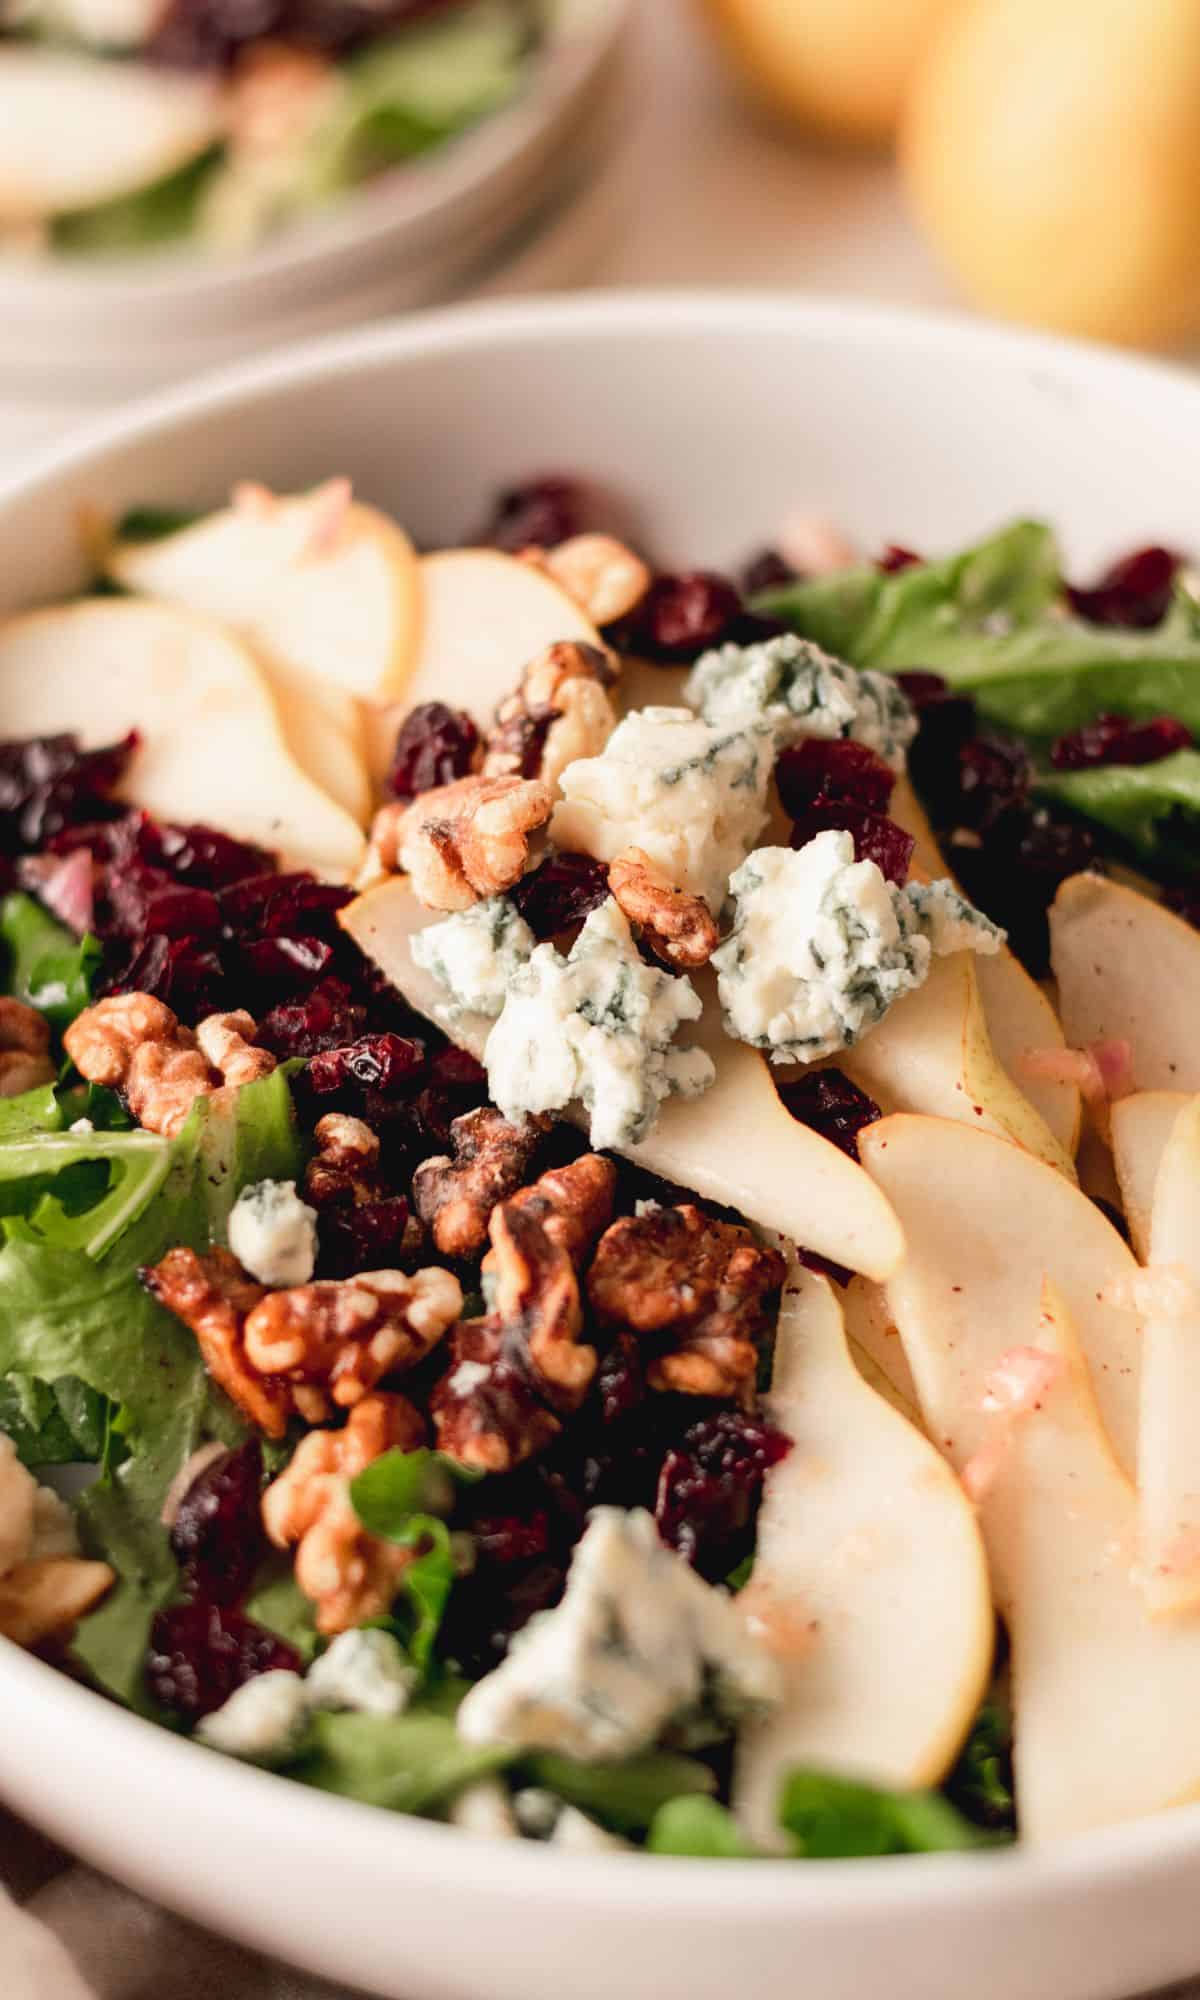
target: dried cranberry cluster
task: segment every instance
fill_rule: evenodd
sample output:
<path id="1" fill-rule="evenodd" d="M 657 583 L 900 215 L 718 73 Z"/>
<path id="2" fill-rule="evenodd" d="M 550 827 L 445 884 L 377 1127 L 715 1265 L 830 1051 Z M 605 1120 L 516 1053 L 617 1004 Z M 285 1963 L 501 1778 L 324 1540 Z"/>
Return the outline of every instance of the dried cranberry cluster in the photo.
<path id="1" fill-rule="evenodd" d="M 353 0 L 171 0 L 145 51 L 151 60 L 173 67 L 192 68 L 225 67 L 249 44 L 269 39 L 337 55 L 424 17 L 447 10 L 462 0 Z"/>
<path id="2" fill-rule="evenodd" d="M 914 845 L 912 837 L 886 814 L 896 779 L 887 764 L 868 747 L 848 740 L 807 739 L 781 753 L 776 768 L 776 780 L 782 805 L 794 822 L 790 845 L 798 849 L 824 830 L 850 831 L 854 839 L 856 861 L 873 860 L 887 879 L 900 886 L 906 879 Z"/>

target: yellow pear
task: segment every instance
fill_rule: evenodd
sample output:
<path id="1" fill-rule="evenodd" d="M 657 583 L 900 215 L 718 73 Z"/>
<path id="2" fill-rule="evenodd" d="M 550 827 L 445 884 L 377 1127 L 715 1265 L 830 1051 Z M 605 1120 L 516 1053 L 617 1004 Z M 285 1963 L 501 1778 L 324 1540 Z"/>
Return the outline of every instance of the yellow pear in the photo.
<path id="1" fill-rule="evenodd" d="M 911 80 L 937 22 L 960 0 L 703 0 L 704 9 L 729 57 L 752 88 L 775 109 L 836 139 L 882 144 L 892 137 Z"/>
<path id="2" fill-rule="evenodd" d="M 939 251 L 976 302 L 992 312 L 1074 333 L 1135 344 L 1171 343 L 1200 324 L 1200 260 L 1196 248 L 1196 189 L 1200 181 L 1200 10 L 1193 0 L 966 0 L 946 14 L 909 96 L 902 134 L 902 159 L 912 202 Z"/>

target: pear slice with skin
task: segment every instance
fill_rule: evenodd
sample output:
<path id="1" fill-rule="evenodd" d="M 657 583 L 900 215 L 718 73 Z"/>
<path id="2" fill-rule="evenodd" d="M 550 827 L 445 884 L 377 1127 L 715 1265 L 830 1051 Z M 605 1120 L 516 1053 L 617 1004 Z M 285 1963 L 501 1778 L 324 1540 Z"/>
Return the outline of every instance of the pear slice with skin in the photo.
<path id="1" fill-rule="evenodd" d="M 707 1003 L 693 1040 L 710 1051 L 718 1070 L 715 1084 L 698 1098 L 666 1100 L 648 1137 L 622 1150 L 629 1159 L 668 1180 L 740 1212 L 748 1221 L 779 1232 L 837 1263 L 881 1280 L 896 1269 L 904 1242 L 889 1203 L 860 1168 L 836 1147 L 792 1118 L 783 1105 L 763 1057 L 723 1034 L 712 978 L 705 974 L 694 982 Z M 404 877 L 394 877 L 365 892 L 338 914 L 341 925 L 416 1011 L 437 1022 L 454 1041 L 481 1059 L 492 1023 L 479 1015 L 446 1016 L 444 988 L 411 960 L 411 939 L 439 917 L 418 904 Z"/>
<path id="2" fill-rule="evenodd" d="M 1186 1099 L 1170 1130 L 1155 1183 L 1150 1234 L 1150 1265 L 1184 1278 L 1174 1310 L 1149 1311 L 1143 1333 L 1141 1422 L 1139 1438 L 1139 1494 L 1142 1584 L 1147 1605 L 1154 1615 L 1180 1615 L 1200 1608 L 1200 1097 Z"/>
<path id="3" fill-rule="evenodd" d="M 364 723 L 360 705 L 347 691 L 267 660 L 260 653 L 255 655 L 275 700 L 280 723 L 288 749 L 305 773 L 362 826 L 368 821 L 374 798 L 367 764 Z"/>
<path id="4" fill-rule="evenodd" d="M 166 821 L 204 822 L 278 852 L 288 861 L 342 878 L 354 872 L 365 844 L 360 827 L 308 778 L 287 752 L 271 694 L 249 650 L 217 624 L 191 613 L 139 600 L 113 597 L 86 600 L 15 617 L 0 626 L 0 709 L 6 730 L 15 737 L 34 737 L 70 728 L 86 747 L 99 747 L 135 730 L 140 738 L 119 789 L 121 796 Z"/>
<path id="5" fill-rule="evenodd" d="M 212 514 L 172 534 L 146 541 L 117 541 L 107 553 L 106 573 L 129 590 L 211 616 L 235 628 L 271 664 L 355 697 L 385 700 L 402 691 L 415 657 L 420 619 L 420 590 L 415 553 L 403 529 L 380 510 L 352 500 L 348 482 L 333 479 L 305 494 L 279 497 L 251 486 L 240 503 Z"/>
<path id="6" fill-rule="evenodd" d="M 994 1054 L 1009 1078 L 1044 1121 L 1062 1151 L 1074 1159 L 1080 1140 L 1082 1103 L 1078 1087 L 1032 1073 L 1025 1059 L 1029 1050 L 1066 1049 L 1066 1035 L 1050 1000 L 1009 949 L 990 955 L 979 954 L 975 960 L 975 975 Z"/>
<path id="7" fill-rule="evenodd" d="M 1151 1220 L 1156 1184 L 1166 1146 L 1178 1117 L 1191 1100 L 1185 1092 L 1150 1091 L 1119 1099 L 1111 1107 L 1111 1127 L 1114 1164 L 1123 1208 L 1136 1254 L 1144 1264 L 1151 1256 Z"/>
<path id="8" fill-rule="evenodd" d="M 934 961 L 924 985 L 895 1004 L 873 1031 L 838 1057 L 839 1068 L 889 1112 L 905 1111 L 961 1120 L 975 1129 L 992 1132 L 1023 1146 L 1073 1181 L 1075 1172 L 1072 1160 L 997 1060 L 989 1036 L 972 954 L 963 951 Z"/>
<path id="9" fill-rule="evenodd" d="M 1200 1796 L 1200 1621 L 1151 1619 L 1137 1580 L 1137 1499 L 1106 1435 L 1084 1355 L 1062 1296 L 1049 1283 L 1027 1337 L 1014 1325 L 1012 1344 L 1046 1357 L 1049 1374 L 1032 1407 L 1012 1417 L 992 1483 L 980 1499 L 980 1514 L 995 1588 L 1011 1637 L 1016 1793 L 1022 1839 L 1040 1843 L 1142 1816 Z M 964 1419 L 993 1363 L 969 1337 L 953 1355 Z"/>
<path id="10" fill-rule="evenodd" d="M 1135 1276 L 1138 1268 L 1129 1248 L 1104 1214 L 1061 1174 L 1002 1138 L 945 1120 L 899 1115 L 864 1128 L 859 1140 L 860 1158 L 893 1204 L 906 1240 L 905 1259 L 886 1287 L 930 1435 L 960 1469 L 979 1451 L 988 1427 L 983 1410 L 964 1400 L 963 1373 L 968 1368 L 976 1397 L 982 1394 L 982 1378 L 1036 1320 L 1042 1279 L 1048 1272 L 1063 1293 L 1080 1330 L 1106 1424 L 1122 1464 L 1132 1472 L 1135 1462 L 1138 1416 L 1139 1330 L 1136 1316 L 1105 1303 L 1102 1294 L 1110 1282 Z"/>
<path id="11" fill-rule="evenodd" d="M 850 1351 L 863 1378 L 914 1424 L 922 1428 L 919 1400 L 902 1342 L 883 1285 L 856 1274 L 842 1292 L 840 1300 Z"/>
<path id="12" fill-rule="evenodd" d="M 1122 883 L 1084 873 L 1063 883 L 1049 912 L 1052 964 L 1058 985 L 1060 1013 L 1069 1044 L 1079 1048 L 1097 1040 L 1127 1040 L 1131 1047 L 1133 1088 L 1137 1091 L 1178 1090 L 1188 1093 L 1200 1090 L 1200 1038 L 1196 1032 L 1193 996 L 1200 987 L 1200 933 L 1171 911 Z"/>
<path id="13" fill-rule="evenodd" d="M 225 118 L 220 90 L 209 78 L 134 62 L 115 62 L 34 42 L 13 41 L 0 48 L 0 222 L 20 224 L 99 204 L 150 187 L 190 163 L 223 136 Z"/>
<path id="14" fill-rule="evenodd" d="M 827 1280 L 793 1266 L 783 1292 L 768 1410 L 772 1420 L 792 1439 L 792 1450 L 766 1477 L 753 1573 L 738 1602 L 782 1662 L 786 1690 L 778 1708 L 739 1737 L 732 1802 L 750 1838 L 767 1848 L 782 1846 L 776 1814 L 781 1784 L 790 1770 L 807 1764 L 881 1785 L 908 1789 L 938 1783 L 956 1756 L 987 1686 L 995 1631 L 985 1556 L 973 1509 L 950 1468 L 923 1436 L 861 1379 L 849 1353 L 837 1299 Z"/>

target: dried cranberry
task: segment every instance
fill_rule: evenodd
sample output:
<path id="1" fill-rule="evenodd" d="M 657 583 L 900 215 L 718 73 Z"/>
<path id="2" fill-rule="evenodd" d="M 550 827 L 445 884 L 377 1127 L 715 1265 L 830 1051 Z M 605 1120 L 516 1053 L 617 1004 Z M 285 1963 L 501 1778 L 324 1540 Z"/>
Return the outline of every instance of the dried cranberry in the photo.
<path id="1" fill-rule="evenodd" d="M 362 1271 L 399 1267 L 410 1209 L 405 1198 L 398 1195 L 350 1206 L 326 1208 L 321 1215 L 318 1230 L 319 1245 L 318 1276 L 340 1279 Z"/>
<path id="2" fill-rule="evenodd" d="M 274 866 L 273 857 L 268 851 L 202 824 L 168 825 L 161 829 L 161 851 L 163 859 L 177 878 L 211 890 L 224 889 L 247 878 L 269 872 Z"/>
<path id="3" fill-rule="evenodd" d="M 551 547 L 596 525 L 603 509 L 597 497 L 581 480 L 566 476 L 546 473 L 505 490 L 498 494 L 493 513 L 480 539 L 488 544 L 513 553 L 529 546 Z"/>
<path id="4" fill-rule="evenodd" d="M 1028 757 L 1020 745 L 989 736 L 979 736 L 961 745 L 958 760 L 958 790 L 957 815 L 960 823 L 985 832 L 1015 806 L 1022 805 L 1027 796 L 1032 773 Z"/>
<path id="5" fill-rule="evenodd" d="M 895 574 L 914 566 L 920 566 L 924 559 L 904 545 L 886 544 L 877 562 L 877 569 L 886 574 Z"/>
<path id="6" fill-rule="evenodd" d="M 1161 623 L 1169 607 L 1175 577 L 1182 563 L 1179 556 L 1162 546 L 1152 545 L 1134 552 L 1112 564 L 1091 588 L 1068 587 L 1067 596 L 1074 610 L 1082 618 L 1099 625 L 1148 629 Z"/>
<path id="7" fill-rule="evenodd" d="M 227 1451 L 204 1468 L 182 1496 L 171 1531 L 171 1548 L 181 1567 L 188 1590 L 218 1604 L 237 1603 L 248 1590 L 265 1545 L 261 1521 L 262 1455 L 260 1443 L 254 1438 L 236 1450 Z"/>
<path id="8" fill-rule="evenodd" d="M 741 591 L 748 600 L 759 594 L 779 589 L 797 580 L 799 573 L 775 547 L 766 547 L 754 555 L 745 565 L 738 579 Z"/>
<path id="9" fill-rule="evenodd" d="M 733 636 L 744 614 L 741 594 L 730 580 L 714 572 L 697 571 L 658 575 L 622 630 L 620 649 L 667 663 L 689 663 L 704 651 Z"/>
<path id="10" fill-rule="evenodd" d="M 229 988 L 223 966 L 216 952 L 188 938 L 170 939 L 162 935 L 152 935 L 139 945 L 121 971 L 104 983 L 106 992 L 147 992 L 171 1007 L 184 1020 L 195 1021 L 226 1006 Z"/>
<path id="11" fill-rule="evenodd" d="M 629 1415 L 642 1404 L 647 1393 L 644 1362 L 640 1342 L 631 1333 L 620 1333 L 610 1349 L 601 1356 L 596 1375 L 596 1389 L 603 1422 L 609 1425 Z"/>
<path id="12" fill-rule="evenodd" d="M 399 800 L 412 799 L 422 793 L 465 777 L 471 772 L 479 742 L 479 730 L 468 713 L 435 701 L 418 705 L 408 715 L 399 729 L 386 784 L 392 796 Z"/>
<path id="13" fill-rule="evenodd" d="M 40 850 L 68 827 L 106 818 L 112 813 L 111 795 L 139 741 L 136 731 L 121 740 L 93 751 L 85 751 L 72 734 L 0 742 L 0 843 L 7 851 Z"/>
<path id="14" fill-rule="evenodd" d="M 144 1676 L 151 1696 L 159 1706 L 180 1721 L 193 1722 L 219 1708 L 237 1688 L 258 1675 L 277 1668 L 300 1672 L 301 1660 L 293 1648 L 234 1608 L 201 1597 L 161 1611 L 153 1622 Z"/>
<path id="15" fill-rule="evenodd" d="M 437 1085 L 445 1089 L 476 1094 L 481 1091 L 486 1093 L 487 1073 L 483 1065 L 466 1050 L 447 1043 L 433 1054 L 430 1065 L 431 1080 Z"/>
<path id="16" fill-rule="evenodd" d="M 1099 765 L 1146 765 L 1193 744 L 1192 732 L 1181 722 L 1168 714 L 1138 723 L 1117 714 L 1104 713 L 1079 729 L 1058 738 L 1051 748 L 1051 761 L 1057 768 L 1070 770 Z"/>
<path id="17" fill-rule="evenodd" d="M 232 937 L 277 937 L 283 934 L 337 936 L 336 914 L 353 896 L 346 886 L 322 882 L 304 871 L 286 874 L 262 873 L 242 879 L 221 892 L 220 903 L 223 922 Z"/>
<path id="18" fill-rule="evenodd" d="M 508 1565 L 529 1560 L 546 1554 L 550 1546 L 549 1517 L 544 1509 L 537 1509 L 527 1517 L 482 1514 L 475 1517 L 471 1528 L 477 1559 L 499 1565 Z"/>
<path id="19" fill-rule="evenodd" d="M 366 1008 L 354 995 L 349 985 L 340 978 L 331 977 L 321 981 L 301 1000 L 280 1003 L 269 1010 L 259 1021 L 259 1043 L 282 1060 L 294 1058 L 308 1059 L 327 1049 L 342 1046 L 357 1039 L 366 1025 Z"/>
<path id="20" fill-rule="evenodd" d="M 854 841 L 855 861 L 872 861 L 887 879 L 899 886 L 906 882 L 915 842 L 913 836 L 886 815 L 846 802 L 819 801 L 794 823 L 790 843 L 793 848 L 801 848 L 821 832 L 833 829 L 850 832 Z"/>
<path id="21" fill-rule="evenodd" d="M 315 1094 L 323 1096 L 348 1087 L 375 1090 L 386 1093 L 409 1085 L 425 1068 L 425 1048 L 423 1042 L 389 1033 L 365 1036 L 348 1045 L 322 1052 L 311 1059 L 308 1069 L 308 1081 Z"/>
<path id="22" fill-rule="evenodd" d="M 166 870 L 135 863 L 124 869 L 109 868 L 105 886 L 112 927 L 131 938 L 142 939 L 155 934 L 177 939 L 212 936 L 220 929 L 221 915 L 217 898 L 208 890 L 175 883 Z"/>
<path id="23" fill-rule="evenodd" d="M 917 791 L 937 820 L 947 820 L 955 814 L 959 797 L 959 757 L 963 746 L 977 734 L 976 710 L 969 697 L 955 693 L 940 675 L 918 669 L 896 675 L 899 685 L 918 713 L 919 731 L 908 752 L 908 772 Z"/>
<path id="24" fill-rule="evenodd" d="M 921 669 L 909 669 L 897 673 L 894 677 L 913 707 L 921 714 L 927 709 L 954 697 L 948 683 L 943 676 L 933 671 Z"/>
<path id="25" fill-rule="evenodd" d="M 1062 882 L 1071 875 L 1097 867 L 1096 840 L 1090 828 L 1082 821 L 1042 808 L 1017 808 L 1000 818 L 982 843 L 952 836 L 946 845 L 947 859 L 969 896 L 1008 932 L 1010 946 L 1030 972 L 1041 977 L 1049 967 L 1049 939 L 1046 912 Z"/>
<path id="26" fill-rule="evenodd" d="M 662 1539 L 708 1577 L 722 1578 L 749 1544 L 767 1472 L 790 1452 L 791 1440 L 767 1422 L 738 1411 L 722 1410 L 689 1426 L 679 1446 L 667 1452 L 661 1467 L 654 1512 Z"/>
<path id="27" fill-rule="evenodd" d="M 854 1159 L 859 1157 L 858 1141 L 860 1132 L 882 1116 L 880 1106 L 836 1067 L 818 1071 L 809 1071 L 793 1081 L 778 1084 L 779 1097 L 793 1118 L 815 1131 Z"/>
<path id="28" fill-rule="evenodd" d="M 523 877 L 509 893 L 524 920 L 539 941 L 544 941 L 577 924 L 606 900 L 609 893 L 607 866 L 584 854 L 565 852 L 552 855 L 536 869 Z"/>
<path id="29" fill-rule="evenodd" d="M 828 741 L 810 737 L 783 751 L 776 764 L 775 775 L 781 801 L 787 814 L 796 819 L 817 802 L 848 801 L 877 813 L 886 813 L 895 784 L 895 775 L 885 761 L 867 746 L 845 739 Z"/>
<path id="30" fill-rule="evenodd" d="M 323 939 L 313 936 L 282 936 L 276 935 L 240 944 L 241 959 L 250 975 L 271 989 L 288 992 L 316 982 L 331 970 L 335 956 L 333 946 Z"/>

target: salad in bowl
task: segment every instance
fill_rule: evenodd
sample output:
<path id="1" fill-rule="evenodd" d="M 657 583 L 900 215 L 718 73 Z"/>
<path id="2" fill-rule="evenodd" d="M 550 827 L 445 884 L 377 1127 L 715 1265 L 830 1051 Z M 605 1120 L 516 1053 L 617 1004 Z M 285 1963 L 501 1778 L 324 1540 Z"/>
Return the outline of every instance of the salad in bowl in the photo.
<path id="1" fill-rule="evenodd" d="M 1177 555 L 1142 549 L 1087 589 L 1069 583 L 1051 529 L 1025 520 L 956 555 L 860 554 L 829 525 L 799 519 L 733 578 L 660 569 L 585 484 L 556 476 L 511 489 L 467 542 L 418 555 L 401 526 L 337 480 L 289 497 L 247 480 L 218 512 L 184 519 L 151 506 L 89 529 L 95 587 L 1 624 L 4 996 L 0 1001 L 0 1633 L 197 1744 L 321 1789 L 505 1839 L 731 1858 L 883 1855 L 1056 1839 L 1193 1797 L 1200 1513 L 1192 1476 L 1200 1290 L 1200 1081 L 1187 999 L 1197 977 L 1200 603 Z"/>

